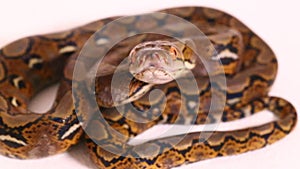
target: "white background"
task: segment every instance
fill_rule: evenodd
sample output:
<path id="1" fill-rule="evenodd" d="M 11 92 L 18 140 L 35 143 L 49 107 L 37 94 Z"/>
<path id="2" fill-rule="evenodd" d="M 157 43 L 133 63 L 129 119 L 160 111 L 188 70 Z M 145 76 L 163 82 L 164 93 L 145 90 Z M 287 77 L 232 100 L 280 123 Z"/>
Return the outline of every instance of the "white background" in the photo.
<path id="1" fill-rule="evenodd" d="M 213 7 L 227 12 L 238 18 L 247 25 L 260 36 L 269 44 L 276 54 L 279 62 L 279 74 L 269 95 L 280 96 L 288 100 L 295 105 L 297 110 L 300 111 L 300 98 L 299 93 L 300 82 L 299 78 L 300 66 L 300 48 L 299 44 L 300 36 L 299 10 L 300 4 L 296 0 L 274 1 L 248 0 L 241 1 L 231 0 L 222 1 L 212 0 L 203 0 L 199 1 L 193 0 L 178 1 L 170 0 L 151 0 L 147 1 L 139 0 L 118 0 L 95 1 L 87 0 L 74 2 L 74 0 L 47 0 L 42 1 L 38 0 L 28 0 L 24 1 L 12 0 L 0 0 L 0 47 L 6 44 L 22 37 L 36 34 L 47 33 L 71 28 L 99 19 L 111 16 L 122 15 L 135 14 L 154 11 L 160 9 L 170 7 L 192 5 Z M 299 126 L 287 137 L 281 141 L 273 145 L 260 150 L 232 157 L 224 157 L 200 162 L 185 166 L 180 168 L 215 169 L 238 169 L 243 168 L 281 169 L 285 168 L 292 169 L 296 169 L 300 167 L 298 163 L 300 148 L 300 131 Z M 86 158 L 88 156 L 84 150 L 84 146 L 77 147 L 70 152 L 43 159 L 21 161 L 0 156 L 1 169 L 39 169 L 42 167 L 45 169 L 82 169 L 91 168 L 90 163 Z M 45 109 L 45 101 L 42 105 L 39 100 L 35 100 L 35 109 L 40 110 Z M 40 98 L 44 100 L 54 96 L 53 89 L 49 91 L 45 95 Z M 253 121 L 258 121 L 261 119 L 257 118 Z"/>

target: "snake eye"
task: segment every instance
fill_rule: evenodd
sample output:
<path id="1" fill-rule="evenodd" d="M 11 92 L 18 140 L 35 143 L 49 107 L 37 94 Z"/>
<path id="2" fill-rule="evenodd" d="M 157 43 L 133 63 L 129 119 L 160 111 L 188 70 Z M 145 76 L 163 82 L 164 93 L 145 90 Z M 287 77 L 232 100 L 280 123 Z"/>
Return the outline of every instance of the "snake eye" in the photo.
<path id="1" fill-rule="evenodd" d="M 173 60 L 177 60 L 176 59 L 178 56 L 178 52 L 176 48 L 172 46 L 171 46 L 169 50 Z"/>
<path id="2" fill-rule="evenodd" d="M 177 56 L 178 53 L 177 52 L 176 48 L 171 46 L 170 49 L 170 53 L 175 56 Z"/>

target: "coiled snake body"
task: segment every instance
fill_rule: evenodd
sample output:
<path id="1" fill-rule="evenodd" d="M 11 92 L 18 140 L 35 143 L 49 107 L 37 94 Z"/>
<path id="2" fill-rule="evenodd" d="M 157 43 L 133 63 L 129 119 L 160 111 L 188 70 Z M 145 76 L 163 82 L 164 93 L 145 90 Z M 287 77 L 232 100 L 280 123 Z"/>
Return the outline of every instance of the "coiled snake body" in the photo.
<path id="1" fill-rule="evenodd" d="M 277 117 L 275 121 L 258 126 L 240 130 L 222 132 L 218 131 L 212 132 L 210 137 L 203 139 L 207 132 L 186 134 L 186 136 L 173 136 L 154 140 L 135 146 L 126 146 L 123 152 L 113 154 L 105 148 L 113 149 L 121 145 L 121 141 L 107 131 L 107 126 L 98 122 L 96 117 L 90 117 L 90 123 L 98 127 L 94 138 L 86 137 L 90 155 L 99 168 L 169 168 L 183 164 L 216 157 L 237 154 L 260 148 L 279 140 L 291 132 L 297 122 L 297 115 L 293 106 L 288 102 L 280 98 L 268 96 L 268 92 L 275 78 L 277 70 L 277 62 L 274 54 L 267 44 L 248 28 L 234 17 L 214 9 L 198 7 L 185 7 L 169 9 L 163 11 L 183 18 L 200 27 L 203 32 L 210 35 L 209 37 L 217 51 L 229 50 L 239 56 L 235 59 L 228 57 L 220 58 L 223 64 L 227 82 L 225 108 L 220 120 L 224 122 L 239 119 L 250 115 L 265 109 L 270 110 Z M 115 18 L 109 18 L 67 31 L 53 34 L 28 37 L 19 40 L 8 45 L 1 49 L 0 54 L 0 153 L 13 158 L 38 158 L 66 151 L 71 146 L 77 143 L 83 132 L 75 111 L 83 112 L 92 109 L 87 106 L 83 96 L 77 95 L 73 102 L 71 90 L 74 66 L 78 53 L 84 44 L 94 32 Z M 149 102 L 147 93 L 129 104 L 142 111 L 149 110 L 149 105 L 154 107 L 149 113 L 136 115 L 130 106 L 125 108 L 123 113 L 128 117 L 151 119 L 155 119 L 145 123 L 136 122 L 121 115 L 111 102 L 111 97 L 102 90 L 110 81 L 110 74 L 100 75 L 101 80 L 96 81 L 97 100 L 103 116 L 113 128 L 128 137 L 135 136 L 158 123 L 197 124 L 212 123 L 216 122 L 218 114 L 208 114 L 211 93 L 209 80 L 197 65 L 192 71 L 196 78 L 200 93 L 191 93 L 187 90 L 180 91 L 176 83 L 170 82 L 163 84 L 150 86 L 147 90 L 160 89 L 165 92 L 166 108 L 160 109 L 162 97 L 157 97 L 153 104 Z M 53 106 L 49 111 L 43 114 L 37 114 L 28 110 L 28 104 L 31 98 L 42 89 L 60 80 L 60 87 Z M 197 96 L 201 103 L 196 115 L 189 114 L 195 103 L 189 100 L 189 96 Z M 103 62 L 112 67 L 125 56 L 113 55 Z M 135 19 L 121 25 L 119 31 L 126 31 L 126 24 L 141 30 L 145 25 L 136 24 Z M 234 32 L 225 38 L 221 34 L 210 31 L 220 27 L 225 28 Z M 104 39 L 94 37 L 95 46 L 101 44 Z M 160 22 L 148 22 L 155 26 L 168 20 L 160 17 Z M 99 146 L 93 141 L 104 142 L 107 147 Z M 181 103 L 181 95 L 186 102 Z M 133 83 L 139 85 L 146 83 L 140 82 Z M 120 48 L 128 46 L 126 42 Z M 180 140 L 176 145 L 174 140 Z M 186 108 L 181 110 L 181 106 Z M 137 158 L 133 158 L 132 153 Z"/>

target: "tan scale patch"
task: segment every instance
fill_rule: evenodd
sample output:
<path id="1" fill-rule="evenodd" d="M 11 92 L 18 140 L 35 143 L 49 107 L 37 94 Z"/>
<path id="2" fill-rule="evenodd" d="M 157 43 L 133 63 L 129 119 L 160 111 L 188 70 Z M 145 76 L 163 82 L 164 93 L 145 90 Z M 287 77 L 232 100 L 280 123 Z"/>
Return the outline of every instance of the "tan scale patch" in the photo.
<path id="1" fill-rule="evenodd" d="M 104 109 L 103 111 L 101 110 L 102 115 L 105 119 L 113 121 L 118 121 L 122 119 L 123 117 L 123 116 L 120 111 L 119 113 L 118 110 L 114 108 L 110 108 L 108 109 Z M 130 111 L 129 113 L 131 113 Z"/>
<path id="2" fill-rule="evenodd" d="M 287 102 L 285 100 L 281 99 L 278 101 L 279 106 L 286 106 L 287 104 Z"/>
<path id="3" fill-rule="evenodd" d="M 268 139 L 268 144 L 272 144 L 277 141 L 283 138 L 286 134 L 283 132 L 277 129 L 276 128 L 272 135 L 270 135 L 270 137 Z"/>
<path id="4" fill-rule="evenodd" d="M 233 155 L 242 153 L 246 151 L 245 148 L 246 147 L 242 144 L 232 140 L 228 140 L 230 141 L 225 142 L 220 151 L 220 153 L 224 156 Z"/>
<path id="5" fill-rule="evenodd" d="M 96 145 L 94 146 L 97 146 L 97 154 L 101 155 L 101 157 L 103 157 L 105 161 L 112 161 L 114 158 L 118 158 L 118 155 L 116 155 L 108 151 L 107 151 L 99 146 Z M 93 144 L 95 144 L 94 142 Z"/>
<path id="6" fill-rule="evenodd" d="M 265 94 L 269 91 L 265 89 L 268 89 L 268 84 L 265 82 L 259 81 L 255 81 L 252 86 L 251 86 L 246 90 L 244 92 L 244 96 L 242 100 L 243 103 L 248 103 L 255 98 L 259 98 L 265 95 Z M 256 107 L 261 110 L 261 109 L 264 108 L 259 105 L 256 106 Z"/>
<path id="7" fill-rule="evenodd" d="M 230 133 L 236 140 L 241 141 L 246 141 L 244 140 L 248 139 L 249 135 L 249 131 L 247 130 L 243 130 L 239 131 L 235 131 L 231 133 Z"/>
<path id="8" fill-rule="evenodd" d="M 89 126 L 93 126 L 91 127 L 86 129 L 87 133 L 88 131 L 89 137 L 91 137 L 93 139 L 100 140 L 108 138 L 108 134 L 105 128 L 102 123 L 101 123 L 98 121 L 93 121 L 89 123 Z"/>
<path id="9" fill-rule="evenodd" d="M 185 159 L 182 154 L 177 153 L 179 152 L 174 151 L 170 151 L 172 150 L 168 151 L 159 156 L 156 161 L 156 165 L 161 167 L 162 168 L 169 168 L 183 164 L 185 161 Z"/>
<path id="10" fill-rule="evenodd" d="M 148 129 L 156 124 L 158 122 L 153 121 L 146 123 L 140 123 L 130 120 L 128 120 L 127 123 L 130 127 L 131 128 L 131 132 L 138 134 Z M 126 119 L 137 119 L 137 117 L 129 117 Z M 135 115 L 137 113 L 130 113 Z"/>
<path id="11" fill-rule="evenodd" d="M 7 113 L 8 107 L 7 101 L 6 101 L 4 97 L 0 95 L 0 111 L 2 114 Z"/>
<path id="12" fill-rule="evenodd" d="M 134 16 L 130 17 L 125 17 L 118 21 L 119 22 L 125 24 L 131 24 L 136 21 L 136 17 L 132 17 Z"/>
<path id="13" fill-rule="evenodd" d="M 68 80 L 72 80 L 73 76 L 74 65 L 76 64 L 76 61 L 72 59 L 73 60 L 69 60 L 65 67 L 63 71 L 64 71 L 64 77 L 68 79 Z M 78 66 L 80 70 L 84 68 L 82 64 L 80 63 L 82 62 L 77 62 Z M 79 72 L 83 72 L 81 71 L 76 71 Z M 81 77 L 83 76 L 78 76 Z M 75 80 L 77 80 L 76 78 Z M 79 80 L 81 80 L 80 78 Z"/>
<path id="14" fill-rule="evenodd" d="M 249 28 L 243 24 L 243 23 L 238 20 L 234 18 L 232 19 L 231 19 L 229 24 L 231 25 L 229 26 L 233 26 L 232 27 L 237 29 L 241 31 L 242 32 L 248 32 L 249 30 Z"/>
<path id="15" fill-rule="evenodd" d="M 124 136 L 129 136 L 130 134 L 128 128 L 130 127 L 126 124 L 122 125 L 116 122 L 116 123 L 111 124 L 110 127 L 111 127 L 116 131 L 117 131 Z"/>
<path id="16" fill-rule="evenodd" d="M 277 123 L 280 127 L 281 128 L 285 131 L 291 131 L 294 125 L 294 119 L 292 118 L 286 118 L 284 119 L 277 122 Z M 287 116 L 292 116 L 290 115 L 289 115 Z"/>
<path id="17" fill-rule="evenodd" d="M 151 16 L 144 16 L 143 18 L 142 16 L 143 20 L 139 21 L 138 20 L 135 24 L 135 28 L 141 30 L 141 31 L 144 30 L 149 30 L 154 28 L 159 25 L 157 23 L 158 20 L 155 18 Z"/>
<path id="18" fill-rule="evenodd" d="M 26 51 L 29 45 L 30 41 L 28 38 L 23 38 L 8 45 L 3 48 L 3 54 L 8 57 L 12 57 L 13 58 L 22 56 Z"/>
<path id="19" fill-rule="evenodd" d="M 208 113 L 204 112 L 198 112 L 196 122 L 196 124 L 209 124 L 213 123 L 209 117 L 208 119 Z"/>
<path id="20" fill-rule="evenodd" d="M 102 33 L 103 35 L 107 35 L 109 38 L 111 35 L 118 34 L 123 34 L 127 33 L 127 28 L 123 26 L 114 24 L 112 25 L 107 25 L 107 29 L 105 29 Z"/>
<path id="21" fill-rule="evenodd" d="M 218 18 L 224 15 L 224 13 L 220 11 L 212 9 L 206 8 L 205 9 L 204 7 L 203 12 L 208 18 Z"/>
<path id="22" fill-rule="evenodd" d="M 185 154 L 187 155 L 184 155 L 188 158 L 189 162 L 194 162 L 207 159 L 216 157 L 218 154 L 217 152 L 212 149 L 208 146 L 206 146 L 202 143 L 195 145 L 193 145 L 193 146 L 189 152 Z"/>
<path id="23" fill-rule="evenodd" d="M 193 135 L 191 134 L 187 134 L 189 135 L 184 136 L 182 140 L 181 141 L 176 143 L 175 141 L 175 145 L 173 142 L 173 146 L 176 150 L 180 150 L 179 151 L 187 149 L 188 147 L 192 145 L 193 139 Z"/>
<path id="24" fill-rule="evenodd" d="M 193 7 L 186 7 L 182 8 L 175 8 L 167 11 L 169 12 L 167 13 L 171 12 L 173 14 L 177 14 L 175 15 L 183 17 L 187 17 L 191 16 L 191 15 L 195 10 L 195 8 Z"/>
<path id="25" fill-rule="evenodd" d="M 239 74 L 237 74 L 234 79 L 226 79 L 227 81 L 226 80 L 227 86 L 227 93 L 237 93 L 244 90 L 249 84 L 250 82 L 250 80 L 247 75 Z M 242 82 L 244 83 L 241 83 Z"/>
<path id="26" fill-rule="evenodd" d="M 72 113 L 74 108 L 72 96 L 71 91 L 68 92 L 63 96 L 59 102 L 59 104 L 58 104 L 54 114 L 51 115 L 53 116 L 57 116 L 55 117 L 63 118 L 63 119 L 67 117 Z"/>
<path id="27" fill-rule="evenodd" d="M 14 127 L 18 127 L 23 126 L 31 122 L 33 122 L 39 118 L 40 118 L 41 114 L 35 114 L 31 113 L 29 114 L 25 114 L 13 115 L 15 116 L 5 113 L 4 112 L 1 116 L 4 123 L 9 126 L 13 128 Z"/>
<path id="28" fill-rule="evenodd" d="M 247 146 L 249 150 L 254 150 L 264 147 L 264 146 L 266 142 L 266 140 L 262 138 L 258 137 L 253 137 L 247 142 Z"/>
<path id="29" fill-rule="evenodd" d="M 43 36 L 49 39 L 64 39 L 68 37 L 72 32 L 73 31 L 65 31 L 63 32 L 54 33 L 45 35 Z"/>
<path id="30" fill-rule="evenodd" d="M 139 156 L 139 157 L 144 158 L 151 158 L 155 157 L 159 155 L 160 147 L 161 146 L 151 143 L 147 143 L 149 144 L 144 144 L 135 146 L 133 149 Z"/>
<path id="31" fill-rule="evenodd" d="M 228 65 L 224 66 L 224 73 L 230 75 L 234 75 L 236 72 L 237 68 L 239 64 L 239 60 L 238 59 L 232 62 Z"/>
<path id="32" fill-rule="evenodd" d="M 146 164 L 147 165 L 143 164 L 145 165 L 140 164 L 140 162 L 134 162 L 137 161 L 136 159 L 132 158 L 125 158 L 125 159 L 120 161 L 120 160 L 117 162 L 116 163 L 112 163 L 110 168 L 115 169 L 131 169 L 146 168 L 143 166 L 149 166 Z M 104 168 L 106 168 L 105 166 Z"/>
<path id="33" fill-rule="evenodd" d="M 233 110 L 229 111 L 226 115 L 227 121 L 232 121 L 236 120 L 241 119 L 243 114 L 241 112 Z"/>
<path id="34" fill-rule="evenodd" d="M 253 111 L 255 112 L 253 113 L 257 113 L 265 109 L 265 107 L 263 103 L 258 101 L 254 101 L 253 100 L 252 105 L 254 105 Z"/>
<path id="35" fill-rule="evenodd" d="M 167 17 L 167 15 L 157 14 L 156 13 L 152 14 L 153 17 L 157 19 L 161 20 Z"/>
<path id="36" fill-rule="evenodd" d="M 242 65 L 246 66 L 247 67 L 251 66 L 252 63 L 253 65 L 252 61 L 255 60 L 257 55 L 258 55 L 258 51 L 254 49 L 248 49 L 244 51 L 243 54 L 243 58 Z"/>
<path id="37" fill-rule="evenodd" d="M 261 136 L 271 133 L 274 129 L 274 124 L 272 123 L 268 124 L 266 124 L 255 128 L 252 130 L 250 131 L 253 133 L 257 134 Z"/>
<path id="38" fill-rule="evenodd" d="M 223 142 L 224 142 L 225 137 L 225 133 L 224 133 L 219 132 L 215 133 L 212 135 L 211 136 L 207 141 L 211 146 L 216 146 L 222 143 Z"/>
<path id="39" fill-rule="evenodd" d="M 274 53 L 272 51 L 269 47 L 263 40 L 258 37 L 254 36 L 255 37 L 252 37 L 250 41 L 251 45 L 255 47 L 260 50 L 260 53 L 258 57 L 257 58 L 257 62 L 264 64 L 267 64 L 271 62 L 275 57 Z"/>

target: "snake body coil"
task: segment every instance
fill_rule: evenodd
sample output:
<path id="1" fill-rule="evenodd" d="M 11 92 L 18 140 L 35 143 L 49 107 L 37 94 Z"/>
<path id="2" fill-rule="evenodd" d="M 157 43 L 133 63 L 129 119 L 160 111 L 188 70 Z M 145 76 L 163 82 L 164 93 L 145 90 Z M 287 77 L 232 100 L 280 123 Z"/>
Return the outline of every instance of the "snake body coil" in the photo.
<path id="1" fill-rule="evenodd" d="M 205 33 L 211 35 L 210 39 L 217 50 L 227 49 L 239 56 L 236 60 L 221 59 L 226 74 L 227 88 L 225 92 L 227 97 L 224 112 L 220 118 L 224 122 L 240 119 L 265 109 L 270 110 L 277 117 L 275 121 L 258 126 L 240 130 L 222 132 L 214 131 L 208 139 L 204 140 L 206 132 L 198 133 L 189 133 L 184 136 L 174 136 L 150 141 L 140 145 L 127 147 L 126 151 L 113 154 L 104 148 L 113 149 L 120 145 L 118 140 L 106 130 L 106 126 L 98 122 L 96 116 L 89 122 L 98 127 L 98 137 L 90 138 L 86 136 L 87 144 L 91 157 L 99 168 L 169 168 L 201 160 L 222 156 L 237 154 L 261 148 L 281 139 L 292 131 L 296 124 L 297 118 L 296 110 L 289 102 L 277 97 L 268 96 L 269 90 L 275 79 L 277 71 L 277 61 L 275 55 L 266 43 L 241 22 L 235 18 L 223 12 L 214 9 L 199 7 L 184 7 L 163 10 L 163 11 L 183 18 L 196 25 Z M 24 159 L 31 158 L 38 158 L 66 151 L 71 146 L 77 143 L 83 132 L 75 111 L 84 111 L 88 109 L 80 94 L 73 102 L 71 90 L 74 65 L 80 50 L 91 35 L 107 23 L 116 18 L 107 18 L 87 25 L 63 32 L 45 35 L 27 37 L 11 43 L 0 50 L 0 153 L 8 157 Z M 158 123 L 192 124 L 190 119 L 195 119 L 194 124 L 215 123 L 217 118 L 218 114 L 208 114 L 211 92 L 208 77 L 201 76 L 197 67 L 193 70 L 200 93 L 191 93 L 187 90 L 180 91 L 175 82 L 152 86 L 149 90 L 160 89 L 164 92 L 167 105 L 165 109 L 161 109 L 161 97 L 156 97 L 157 101 L 152 104 L 146 99 L 147 94 L 129 104 L 140 110 L 146 111 L 152 105 L 151 111 L 146 114 L 139 115 L 139 118 L 154 119 L 150 122 L 144 123 L 135 122 L 122 116 L 113 105 L 108 105 L 103 95 L 97 95 L 99 105 L 104 117 L 113 128 L 128 137 L 133 137 Z M 28 110 L 28 104 L 31 98 L 42 89 L 60 80 L 59 90 L 53 106 L 50 110 L 43 114 L 38 114 Z M 237 36 L 232 36 L 231 41 L 214 40 L 213 28 L 221 28 L 234 31 Z M 188 114 L 193 107 L 194 103 L 189 100 L 190 96 L 197 96 L 202 103 L 196 115 Z M 144 25 L 136 24 L 135 19 L 121 25 L 119 31 L 127 31 L 126 26 L 130 25 L 136 29 L 142 29 Z M 126 105 L 123 113 L 129 116 L 136 116 L 131 107 Z M 148 22 L 156 26 L 163 22 L 167 22 L 167 18 L 159 18 L 161 22 Z M 98 146 L 93 140 L 106 143 L 107 147 Z M 95 46 L 103 41 L 103 39 L 95 37 Z M 108 58 L 107 63 L 112 64 L 113 57 Z M 95 89 L 102 92 L 101 84 Z M 181 95 L 186 102 L 180 103 Z M 186 107 L 181 114 L 180 106 Z M 134 158 L 129 155 L 133 154 L 140 158 Z M 157 117 L 157 110 L 162 110 Z M 175 145 L 175 140 L 181 140 Z M 210 27 L 207 31 L 204 27 Z M 100 79 L 98 83 L 104 83 Z M 145 150 L 146 146 L 150 150 Z"/>

